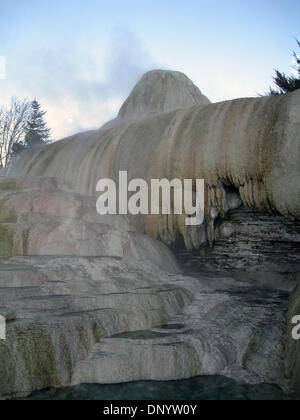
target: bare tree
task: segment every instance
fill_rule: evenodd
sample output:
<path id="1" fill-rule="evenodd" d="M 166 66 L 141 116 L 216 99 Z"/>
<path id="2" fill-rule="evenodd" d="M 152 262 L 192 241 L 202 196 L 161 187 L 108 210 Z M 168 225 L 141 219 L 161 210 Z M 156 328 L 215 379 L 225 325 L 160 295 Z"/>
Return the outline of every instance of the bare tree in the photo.
<path id="1" fill-rule="evenodd" d="M 20 100 L 15 97 L 11 98 L 11 103 L 9 109 L 1 109 L 0 112 L 0 169 L 6 167 L 9 162 L 13 152 L 13 147 L 15 144 L 19 144 L 23 141 L 26 131 L 26 127 L 29 119 L 31 115 L 31 102 L 27 100 Z"/>

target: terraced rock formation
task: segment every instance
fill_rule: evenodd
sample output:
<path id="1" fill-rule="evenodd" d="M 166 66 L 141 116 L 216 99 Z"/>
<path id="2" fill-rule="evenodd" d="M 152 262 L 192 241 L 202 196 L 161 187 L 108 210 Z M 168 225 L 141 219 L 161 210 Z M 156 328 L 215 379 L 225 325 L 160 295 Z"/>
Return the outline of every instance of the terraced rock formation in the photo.
<path id="1" fill-rule="evenodd" d="M 121 109 L 118 118 L 100 129 L 80 134 L 23 154 L 0 180 L 0 313 L 7 319 L 7 340 L 0 340 L 0 396 L 4 398 L 28 394 L 34 390 L 83 383 L 111 383 L 153 379 L 158 380 L 180 379 L 200 375 L 221 375 L 249 383 L 274 383 L 286 389 L 294 387 L 300 392 L 298 344 L 291 340 L 291 320 L 299 308 L 300 176 L 300 92 L 273 98 L 241 99 L 212 105 L 182 73 L 157 71 L 144 76 Z M 205 223 L 199 228 L 188 228 L 184 222 L 186 215 L 99 216 L 96 211 L 96 183 L 103 177 L 117 180 L 120 170 L 128 170 L 128 178 L 206 179 Z M 163 242 L 175 247 L 181 267 L 172 252 Z"/>

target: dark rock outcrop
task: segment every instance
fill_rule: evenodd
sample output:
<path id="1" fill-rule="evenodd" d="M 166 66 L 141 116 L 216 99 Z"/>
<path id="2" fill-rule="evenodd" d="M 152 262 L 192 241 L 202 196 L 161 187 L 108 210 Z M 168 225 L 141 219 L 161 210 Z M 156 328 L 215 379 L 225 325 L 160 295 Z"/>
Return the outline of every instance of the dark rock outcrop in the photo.
<path id="1" fill-rule="evenodd" d="M 197 251 L 187 251 L 181 239 L 173 247 L 178 258 L 189 272 L 225 272 L 237 278 L 242 278 L 260 287 L 264 287 L 283 290 L 291 292 L 298 283 L 298 273 L 300 273 L 300 221 L 290 221 L 279 215 L 256 211 L 242 206 L 241 208 L 231 211 L 222 218 L 218 218 L 215 223 L 215 238 L 213 247 L 206 246 Z"/>

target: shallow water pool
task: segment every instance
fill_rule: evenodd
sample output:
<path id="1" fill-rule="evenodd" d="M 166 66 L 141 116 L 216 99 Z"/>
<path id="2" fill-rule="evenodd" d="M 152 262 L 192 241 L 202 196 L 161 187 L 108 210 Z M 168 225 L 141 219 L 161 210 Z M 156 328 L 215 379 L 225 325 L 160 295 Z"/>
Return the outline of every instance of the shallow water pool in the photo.
<path id="1" fill-rule="evenodd" d="M 25 400 L 199 400 L 282 400 L 287 398 L 283 392 L 278 387 L 266 384 L 254 385 L 250 385 L 240 384 L 230 379 L 220 376 L 211 376 L 209 377 L 199 377 L 185 380 L 165 382 L 143 381 L 130 383 L 109 385 L 89 384 L 85 384 L 71 387 L 56 389 L 50 389 L 34 393 Z"/>

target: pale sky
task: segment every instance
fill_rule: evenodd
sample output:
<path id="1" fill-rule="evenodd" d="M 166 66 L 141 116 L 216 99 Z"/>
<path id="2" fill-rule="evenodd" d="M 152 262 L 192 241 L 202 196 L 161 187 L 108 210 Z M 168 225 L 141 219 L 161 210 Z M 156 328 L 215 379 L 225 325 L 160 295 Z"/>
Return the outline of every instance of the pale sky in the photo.
<path id="1" fill-rule="evenodd" d="M 177 70 L 186 74 L 212 102 L 242 97 L 255 96 L 266 91 L 271 84 L 275 68 L 290 74 L 292 70 L 292 51 L 296 49 L 295 38 L 300 38 L 300 0 L 216 0 L 212 2 L 197 0 L 42 0 L 0 0 L 0 105 L 6 104 L 11 96 L 31 99 L 36 98 L 47 112 L 47 122 L 52 131 L 52 137 L 56 139 L 90 128 L 97 128 L 116 115 L 121 105 L 144 72 L 157 68 Z M 4 57 L 6 64 L 6 78 L 1 81 L 1 64 Z"/>

